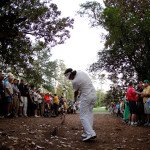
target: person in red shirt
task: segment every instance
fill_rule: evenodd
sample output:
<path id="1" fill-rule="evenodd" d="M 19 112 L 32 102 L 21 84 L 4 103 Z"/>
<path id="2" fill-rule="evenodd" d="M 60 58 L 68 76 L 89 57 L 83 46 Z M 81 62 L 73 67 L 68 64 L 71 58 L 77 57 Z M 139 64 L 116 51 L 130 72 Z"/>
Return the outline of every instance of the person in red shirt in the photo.
<path id="1" fill-rule="evenodd" d="M 51 94 L 47 93 L 46 93 L 44 97 L 45 104 L 47 105 L 48 109 L 51 109 L 52 102 L 52 98 L 53 98 Z"/>
<path id="2" fill-rule="evenodd" d="M 134 126 L 132 125 L 137 125 L 137 103 L 136 105 L 138 97 L 137 93 L 134 88 L 133 85 L 133 84 L 131 81 L 128 86 L 127 93 L 126 94 L 127 100 L 129 103 L 129 108 L 131 116 L 130 117 L 131 125 Z"/>
<path id="3" fill-rule="evenodd" d="M 44 97 L 44 99 L 46 103 L 50 103 L 50 98 L 49 93 L 46 93 Z"/>

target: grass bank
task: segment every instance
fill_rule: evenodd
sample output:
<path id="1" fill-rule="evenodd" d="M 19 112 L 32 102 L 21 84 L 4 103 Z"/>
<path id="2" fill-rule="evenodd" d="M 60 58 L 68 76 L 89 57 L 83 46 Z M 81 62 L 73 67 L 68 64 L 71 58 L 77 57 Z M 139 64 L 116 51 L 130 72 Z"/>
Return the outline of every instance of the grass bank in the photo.
<path id="1" fill-rule="evenodd" d="M 97 107 L 92 110 L 95 112 L 108 112 L 106 109 L 106 107 Z"/>

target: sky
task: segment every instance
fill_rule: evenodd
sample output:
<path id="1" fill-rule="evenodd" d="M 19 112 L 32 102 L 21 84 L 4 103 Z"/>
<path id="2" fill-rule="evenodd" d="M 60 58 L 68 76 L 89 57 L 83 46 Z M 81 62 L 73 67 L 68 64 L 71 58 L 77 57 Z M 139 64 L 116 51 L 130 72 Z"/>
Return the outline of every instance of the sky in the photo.
<path id="1" fill-rule="evenodd" d="M 88 18 L 83 17 L 81 18 L 78 14 L 77 16 L 77 12 L 79 9 L 79 5 L 82 3 L 86 2 L 88 0 L 53 0 L 54 3 L 57 4 L 58 8 L 62 13 L 63 18 L 64 17 L 68 17 L 74 18 L 74 28 L 69 30 L 72 32 L 70 33 L 71 37 L 70 38 L 66 40 L 64 44 L 55 46 L 52 50 L 52 60 L 59 59 L 59 60 L 63 60 L 67 68 L 72 68 L 75 70 L 81 70 L 87 72 L 88 67 L 93 63 L 97 61 L 97 52 L 104 47 L 104 41 L 102 41 L 101 36 L 102 34 L 107 32 L 104 29 L 100 28 L 91 28 Z M 108 90 L 109 88 L 108 80 L 103 87 L 104 90 Z M 101 87 L 97 81 L 97 86 L 95 83 L 95 87 L 97 88 Z M 100 4 L 103 0 L 99 0 Z"/>

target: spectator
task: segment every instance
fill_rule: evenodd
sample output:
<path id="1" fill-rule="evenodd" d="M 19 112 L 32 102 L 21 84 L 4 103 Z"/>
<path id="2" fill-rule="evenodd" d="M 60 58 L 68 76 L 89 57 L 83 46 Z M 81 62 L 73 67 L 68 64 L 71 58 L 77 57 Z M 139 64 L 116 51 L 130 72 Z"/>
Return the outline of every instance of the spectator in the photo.
<path id="1" fill-rule="evenodd" d="M 46 93 L 44 97 L 44 101 L 48 108 L 49 110 L 51 108 L 52 100 L 52 95 L 48 93 Z"/>
<path id="2" fill-rule="evenodd" d="M 38 106 L 38 114 L 39 116 L 43 116 L 43 101 L 42 96 L 39 90 L 37 92 Z"/>
<path id="3" fill-rule="evenodd" d="M 123 98 L 124 102 L 124 109 L 123 118 L 126 124 L 127 122 L 128 124 L 130 115 L 129 105 L 129 101 L 126 100 L 126 97 Z"/>
<path id="4" fill-rule="evenodd" d="M 64 104 L 64 97 L 62 95 L 59 99 L 59 107 L 62 107 Z"/>
<path id="5" fill-rule="evenodd" d="M 143 98 L 140 93 L 144 92 L 143 91 L 144 86 L 143 88 L 143 83 L 141 80 L 137 86 L 137 92 L 139 92 L 138 97 L 137 105 L 137 109 L 138 123 L 140 125 L 144 124 L 145 120 L 144 113 L 144 109 Z"/>
<path id="6" fill-rule="evenodd" d="M 120 117 L 124 118 L 123 117 L 124 109 L 124 102 L 122 98 L 120 101 Z"/>
<path id="7" fill-rule="evenodd" d="M 150 84 L 149 80 L 144 80 L 144 88 L 142 93 L 141 94 L 142 98 L 143 97 L 144 108 L 144 112 L 146 115 L 146 123 L 143 125 L 147 126 L 150 126 L 150 108 L 148 103 L 148 99 L 150 96 L 150 87 L 149 82 Z"/>
<path id="8" fill-rule="evenodd" d="M 47 93 L 44 95 L 44 114 L 42 114 L 46 117 L 55 116 L 53 112 L 52 102 L 53 100 L 53 96 L 51 94 Z"/>
<path id="9" fill-rule="evenodd" d="M 131 124 L 132 126 L 137 125 L 137 104 L 136 106 L 137 99 L 138 97 L 136 96 L 138 96 L 136 91 L 135 90 L 133 86 L 133 84 L 134 83 L 130 82 L 127 90 L 126 96 L 129 103 L 129 108 L 131 116 L 130 118 Z"/>
<path id="10" fill-rule="evenodd" d="M 15 79 L 13 81 L 13 94 L 14 92 L 13 97 L 13 103 L 12 101 L 13 107 L 14 115 L 17 117 L 19 113 L 19 106 L 21 99 L 20 90 L 19 92 L 18 85 L 18 81 L 19 80 Z"/>
<path id="11" fill-rule="evenodd" d="M 0 73 L 0 118 L 3 118 L 4 116 L 4 104 L 5 98 L 4 85 L 3 83 L 4 75 L 1 71 Z"/>
<path id="12" fill-rule="evenodd" d="M 120 115 L 120 101 L 118 101 L 116 105 L 116 114 L 118 118 Z"/>
<path id="13" fill-rule="evenodd" d="M 55 115 L 58 116 L 59 103 L 59 99 L 57 95 L 58 94 L 54 94 L 53 103 L 53 107 Z"/>
<path id="14" fill-rule="evenodd" d="M 33 106 L 32 104 L 33 107 L 32 107 L 34 111 L 34 115 L 35 117 L 39 117 L 37 113 L 38 111 L 38 95 L 35 90 L 34 85 L 31 85 L 30 95 L 32 102 Z"/>
<path id="15" fill-rule="evenodd" d="M 23 79 L 22 78 L 18 87 L 21 95 L 20 108 L 19 112 L 20 111 L 19 113 L 21 114 L 19 114 L 20 116 L 25 115 L 23 116 L 27 117 L 27 113 L 28 99 L 28 92 L 29 92 L 27 87 L 27 83 L 26 86 Z"/>
<path id="16" fill-rule="evenodd" d="M 9 79 L 7 81 L 6 79 L 5 86 L 5 115 L 6 117 L 10 117 L 11 113 L 11 108 L 13 95 L 13 91 L 12 82 L 14 77 L 13 74 L 9 73 L 7 78 Z"/>
<path id="17" fill-rule="evenodd" d="M 115 103 L 111 102 L 109 107 L 108 110 L 111 114 L 114 114 L 114 109 L 113 108 L 114 104 Z"/>

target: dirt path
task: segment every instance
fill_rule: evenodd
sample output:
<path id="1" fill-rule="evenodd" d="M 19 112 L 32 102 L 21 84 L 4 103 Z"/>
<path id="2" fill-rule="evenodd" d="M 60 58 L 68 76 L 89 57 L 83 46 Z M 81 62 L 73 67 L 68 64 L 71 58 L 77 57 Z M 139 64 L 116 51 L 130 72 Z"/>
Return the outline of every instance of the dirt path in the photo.
<path id="1" fill-rule="evenodd" d="M 133 127 L 125 125 L 120 118 L 114 117 L 108 114 L 95 114 L 94 127 L 97 133 L 97 139 L 89 143 L 83 143 L 80 137 L 82 128 L 80 122 L 78 114 L 74 115 L 71 114 L 66 116 L 66 125 L 61 126 L 58 130 L 56 134 L 58 136 L 52 136 L 51 134 L 54 129 L 59 123 L 60 126 L 60 118 L 24 118 L 4 119 L 0 119 L 0 149 L 21 150 L 41 149 L 46 150 L 103 150 L 150 150 L 150 128 L 138 127 Z"/>

